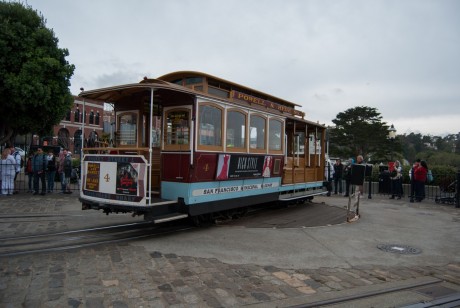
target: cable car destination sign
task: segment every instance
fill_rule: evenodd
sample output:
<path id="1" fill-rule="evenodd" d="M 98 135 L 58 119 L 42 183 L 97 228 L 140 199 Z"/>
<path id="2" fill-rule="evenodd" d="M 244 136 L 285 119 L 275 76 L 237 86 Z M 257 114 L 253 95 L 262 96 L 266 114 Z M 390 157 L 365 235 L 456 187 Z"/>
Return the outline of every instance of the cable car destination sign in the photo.
<path id="1" fill-rule="evenodd" d="M 268 108 L 274 109 L 282 112 L 289 113 L 296 116 L 304 117 L 305 113 L 301 111 L 295 109 L 291 107 L 272 102 L 268 100 L 263 99 L 244 93 L 238 91 L 232 90 L 230 93 L 230 98 L 247 102 L 253 104 L 255 104 L 263 107 Z"/>

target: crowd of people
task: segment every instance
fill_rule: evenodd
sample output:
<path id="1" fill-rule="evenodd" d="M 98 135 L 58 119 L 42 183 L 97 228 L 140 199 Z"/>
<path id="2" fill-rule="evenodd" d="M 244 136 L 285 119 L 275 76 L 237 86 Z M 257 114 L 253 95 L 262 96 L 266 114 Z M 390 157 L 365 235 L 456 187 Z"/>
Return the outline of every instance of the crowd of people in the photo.
<path id="1" fill-rule="evenodd" d="M 362 155 L 358 155 L 355 161 L 352 157 L 344 164 L 341 159 L 337 159 L 334 164 L 327 162 L 325 176 L 327 184 L 328 196 L 332 194 L 333 190 L 335 195 L 339 194 L 349 198 L 350 194 L 350 191 L 352 175 L 352 166 L 355 164 L 364 164 L 364 160 Z M 425 184 L 427 183 L 429 175 L 429 170 L 426 161 L 417 159 L 410 170 L 409 175 L 411 185 L 409 194 L 410 202 L 421 202 L 425 197 Z M 404 196 L 403 183 L 403 177 L 402 164 L 397 160 L 394 162 L 390 162 L 388 167 L 390 179 L 390 199 L 395 199 L 399 200 Z M 362 196 L 363 192 L 363 186 L 357 184 L 356 188 Z M 345 185 L 343 186 L 343 181 Z"/>
<path id="2" fill-rule="evenodd" d="M 66 194 L 71 194 L 70 180 L 72 175 L 72 160 L 71 153 L 66 149 L 62 150 L 57 158 L 51 149 L 48 153 L 44 153 L 43 148 L 38 147 L 35 152 L 31 152 L 26 159 L 24 172 L 28 177 L 28 193 L 44 195 L 55 191 L 55 182 L 56 172 L 58 173 L 61 184 L 61 193 Z M 14 146 L 4 148 L 2 152 L 0 166 L 1 192 L 1 196 L 7 196 L 19 193 L 16 183 L 17 177 L 22 167 L 22 159 L 19 153 L 15 150 Z"/>

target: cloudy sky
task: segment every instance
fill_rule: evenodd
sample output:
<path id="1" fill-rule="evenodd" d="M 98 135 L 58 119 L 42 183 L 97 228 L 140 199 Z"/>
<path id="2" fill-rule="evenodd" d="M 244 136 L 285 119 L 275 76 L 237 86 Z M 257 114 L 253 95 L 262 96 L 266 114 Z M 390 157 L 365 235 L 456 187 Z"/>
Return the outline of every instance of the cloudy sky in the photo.
<path id="1" fill-rule="evenodd" d="M 144 76 L 155 78 L 170 72 L 182 70 L 200 71 L 242 84 L 301 105 L 309 120 L 330 125 L 338 113 L 357 106 L 367 106 L 377 108 L 386 123 L 395 125 L 398 134 L 414 132 L 428 135 L 441 135 L 460 132 L 460 0 L 250 0 L 139 0 L 133 1 L 111 0 L 22 0 L 43 15 L 58 38 L 60 47 L 70 50 L 69 62 L 76 66 L 71 88 L 73 94 L 77 94 L 82 86 L 86 90 L 119 84 L 139 82 Z"/>

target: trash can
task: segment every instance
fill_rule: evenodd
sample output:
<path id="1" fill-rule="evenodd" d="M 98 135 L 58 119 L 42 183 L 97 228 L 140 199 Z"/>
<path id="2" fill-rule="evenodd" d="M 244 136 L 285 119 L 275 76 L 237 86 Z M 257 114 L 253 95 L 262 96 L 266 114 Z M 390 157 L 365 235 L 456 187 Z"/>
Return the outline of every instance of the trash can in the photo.
<path id="1" fill-rule="evenodd" d="M 379 193 L 384 194 L 390 194 L 391 192 L 391 185 L 390 172 L 387 170 L 382 170 L 379 174 Z"/>

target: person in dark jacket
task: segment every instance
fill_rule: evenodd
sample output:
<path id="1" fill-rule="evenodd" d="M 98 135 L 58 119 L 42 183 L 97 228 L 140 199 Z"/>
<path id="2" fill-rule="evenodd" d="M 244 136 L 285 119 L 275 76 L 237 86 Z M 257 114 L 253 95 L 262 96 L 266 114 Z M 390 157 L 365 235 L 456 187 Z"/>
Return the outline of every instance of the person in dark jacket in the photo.
<path id="1" fill-rule="evenodd" d="M 334 165 L 334 194 L 336 194 L 339 192 L 341 195 L 342 193 L 342 183 L 343 171 L 343 167 L 342 163 L 340 159 L 337 159 L 336 163 Z"/>
<path id="2" fill-rule="evenodd" d="M 48 193 L 52 193 L 54 189 L 55 176 L 56 172 L 56 158 L 52 150 L 50 150 L 47 157 L 47 179 Z"/>
<path id="3" fill-rule="evenodd" d="M 46 174 L 47 166 L 48 162 L 46 156 L 43 152 L 42 148 L 38 148 L 36 153 L 33 158 L 32 163 L 32 170 L 34 174 L 34 195 L 38 195 L 39 193 L 39 180 L 40 180 L 42 184 L 41 195 L 45 195 L 46 193 Z"/>
<path id="4" fill-rule="evenodd" d="M 348 163 L 343 170 L 343 176 L 345 180 L 345 197 L 349 197 L 350 193 L 351 179 L 351 173 L 352 165 L 354 164 L 354 160 L 352 159 L 350 159 Z"/>

